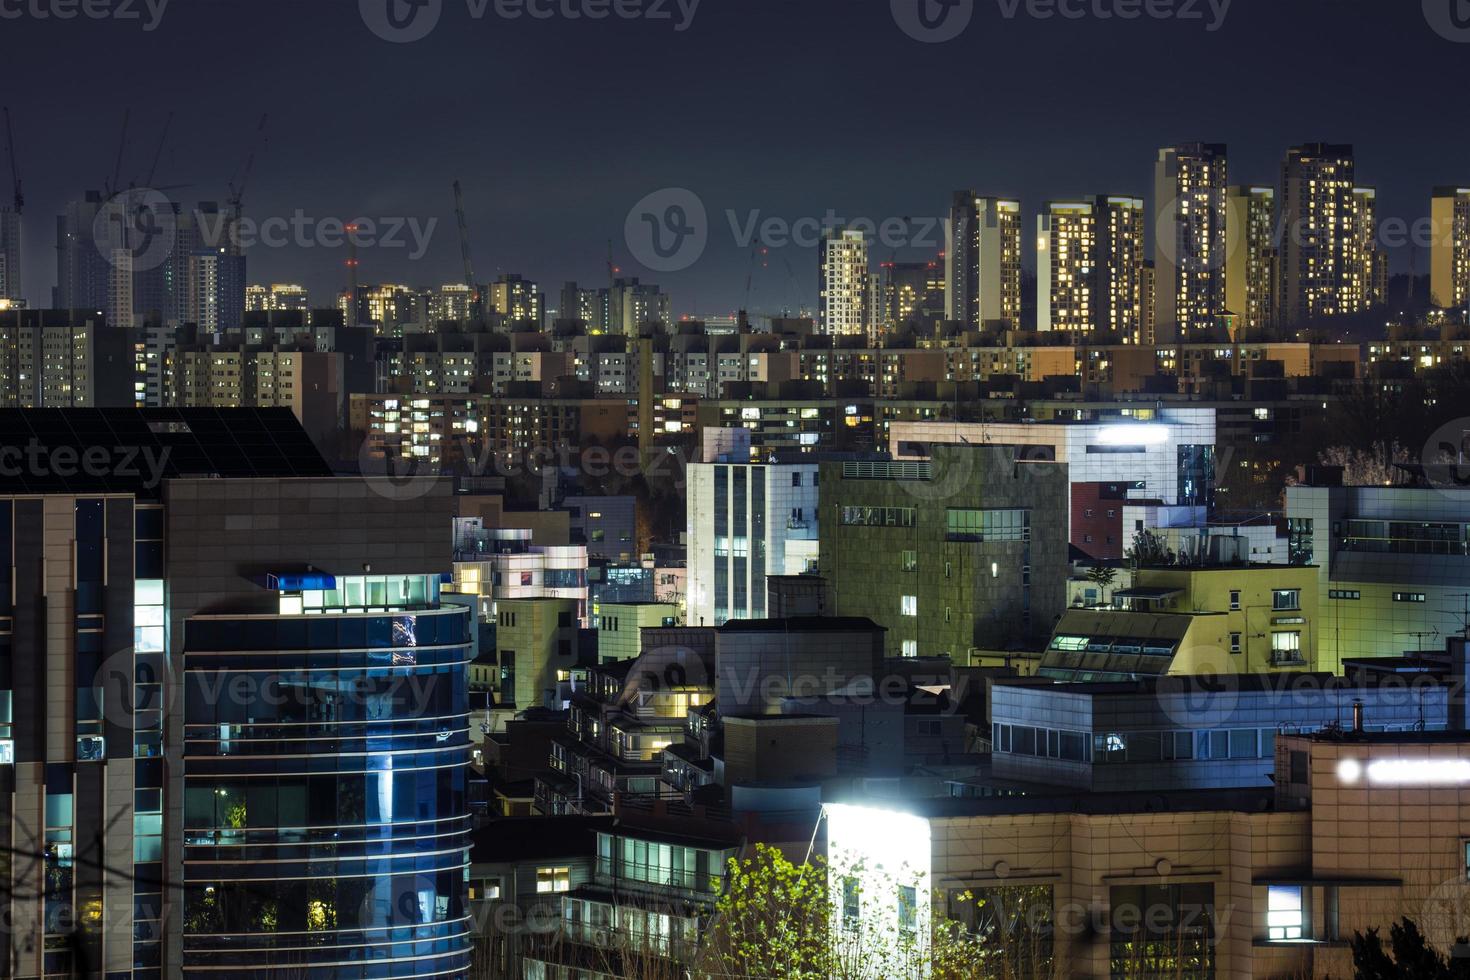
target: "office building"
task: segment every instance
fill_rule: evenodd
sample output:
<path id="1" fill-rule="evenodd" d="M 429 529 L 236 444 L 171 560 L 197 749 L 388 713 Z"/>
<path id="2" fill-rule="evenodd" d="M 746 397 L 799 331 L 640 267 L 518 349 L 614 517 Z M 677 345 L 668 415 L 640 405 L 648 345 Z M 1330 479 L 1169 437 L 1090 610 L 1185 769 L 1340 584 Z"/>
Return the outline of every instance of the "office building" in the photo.
<path id="1" fill-rule="evenodd" d="M 825 231 L 821 239 L 819 258 L 819 327 L 822 333 L 846 336 L 868 336 L 871 318 L 868 244 L 863 231 L 838 227 Z"/>
<path id="2" fill-rule="evenodd" d="M 1284 165 L 1280 204 L 1282 228 L 1280 279 L 1281 287 L 1280 315 L 1284 327 L 1293 331 L 1317 319 L 1360 311 L 1362 303 L 1361 272 L 1354 159 L 1352 146 L 1315 143 L 1289 149 Z"/>
<path id="3" fill-rule="evenodd" d="M 1270 786 L 1275 767 L 1275 741 L 1280 733 L 1303 734 L 1350 728 L 1355 710 L 1363 712 L 1368 727 L 1375 732 L 1445 731 L 1452 726 L 1453 684 L 1424 672 L 1421 665 L 1404 665 L 1412 673 L 1370 671 L 1351 678 L 1325 673 L 1213 675 L 1061 684 L 1038 678 L 996 680 L 991 690 L 993 761 L 990 774 L 998 780 L 1038 787 L 1066 787 L 1086 793 L 1145 792 Z"/>
<path id="4" fill-rule="evenodd" d="M 0 413 L 0 444 L 37 447 L 50 467 L 32 466 L 11 481 L 3 509 L 11 658 L 4 752 L 15 777 L 3 795 L 15 849 L 36 859 L 10 865 L 11 926 L 0 940 L 10 976 L 96 975 L 153 978 L 306 971 L 336 974 L 341 964 L 393 959 L 420 976 L 462 976 L 471 959 L 464 890 L 469 824 L 464 666 L 468 658 L 468 615 L 437 604 L 450 502 L 447 485 L 408 503 L 372 494 L 359 479 L 336 479 L 288 413 L 78 409 Z M 99 457 L 110 462 L 74 473 L 64 461 Z M 381 733 L 395 734 L 392 746 L 364 748 Z M 43 579 L 23 572 L 44 563 L 53 573 Z M 406 827 L 428 835 L 409 847 Z M 313 934 L 327 941 L 302 944 L 293 937 Z"/>
<path id="5" fill-rule="evenodd" d="M 766 576 L 800 574 L 810 570 L 817 560 L 819 513 L 818 461 L 798 455 L 793 462 L 750 463 L 748 430 L 733 430 L 736 441 L 722 454 L 708 453 L 714 461 L 689 464 L 687 471 L 688 568 L 687 621 L 692 626 L 719 626 L 729 620 L 765 618 Z"/>
<path id="6" fill-rule="evenodd" d="M 1012 451 L 987 447 L 935 445 L 924 461 L 834 461 L 821 464 L 820 569 L 828 584 L 833 616 L 868 617 L 886 629 L 890 657 L 949 656 L 965 664 L 974 650 L 1042 649 L 1066 603 L 1068 486 L 1065 466 L 1017 459 Z"/>
<path id="7" fill-rule="evenodd" d="M 1341 661 L 1330 651 L 1321 650 L 1322 620 L 1316 569 L 1310 566 L 1252 565 L 1234 562 L 1173 567 L 1160 563 L 1138 566 L 1128 587 L 1112 590 L 1112 607 L 1070 608 L 1062 615 L 1039 666 L 1037 676 L 1060 681 L 1127 681 L 1167 674 L 1240 674 L 1314 670 L 1335 672 Z"/>
<path id="8" fill-rule="evenodd" d="M 1231 187 L 1227 195 L 1226 211 L 1225 304 L 1249 334 L 1254 335 L 1275 325 L 1278 294 L 1278 268 L 1276 191 L 1269 187 L 1243 185 Z"/>
<path id="9" fill-rule="evenodd" d="M 1433 195 L 1431 216 L 1434 230 L 1431 248 L 1431 294 L 1434 303 L 1441 308 L 1459 310 L 1470 308 L 1470 188 L 1446 186 L 1436 188 Z"/>
<path id="10" fill-rule="evenodd" d="M 935 919 L 953 919 L 994 937 L 987 947 L 1018 976 L 1339 976 L 1353 973 L 1350 938 L 1413 917 L 1431 944 L 1448 950 L 1464 927 L 1466 810 L 1459 802 L 1470 761 L 1470 742 L 1462 732 L 1380 733 L 1351 730 L 1275 737 L 1274 788 L 1077 795 L 1076 791 L 973 799 L 877 803 L 859 796 L 837 798 L 825 806 L 832 911 L 850 935 L 886 937 L 908 933 L 926 950 Z M 895 975 L 891 964 L 877 964 L 864 976 Z"/>
<path id="11" fill-rule="evenodd" d="M 598 663 L 605 664 L 635 659 L 642 653 L 642 629 L 658 629 L 678 626 L 681 611 L 676 604 L 647 601 L 629 602 L 601 602 L 598 607 L 597 640 Z"/>
<path id="12" fill-rule="evenodd" d="M 1215 409 L 1165 407 L 1145 421 L 1123 416 L 1084 421 L 1020 422 L 894 422 L 889 428 L 889 451 L 898 460 L 924 460 L 936 445 L 967 445 L 1001 447 L 1020 460 L 1065 462 L 1069 487 L 1068 539 L 1080 552 L 1097 559 L 1121 559 L 1138 529 L 1153 528 L 1160 514 L 1144 511 L 1129 513 L 1130 509 L 1150 503 L 1189 510 L 1192 522 L 1203 522 L 1213 499 L 1217 434 Z M 1170 524 L 1179 515 L 1169 514 Z"/>
<path id="13" fill-rule="evenodd" d="M 961 322 L 977 330 L 987 324 L 1003 323 L 1010 328 L 1019 327 L 1021 310 L 1021 207 L 1019 201 L 978 195 L 971 191 L 960 191 L 955 194 L 950 213 L 950 238 L 945 256 L 946 285 L 945 294 L 945 318 Z"/>
<path id="14" fill-rule="evenodd" d="M 1321 601 L 1320 649 L 1325 658 L 1388 657 L 1416 651 L 1441 649 L 1447 638 L 1464 635 L 1470 624 L 1470 490 L 1452 487 L 1304 485 L 1286 488 L 1286 513 L 1294 560 L 1317 566 Z"/>
<path id="15" fill-rule="evenodd" d="M 1160 149 L 1155 167 L 1154 201 L 1156 337 L 1145 342 L 1168 342 L 1207 335 L 1225 306 L 1227 156 L 1224 144 L 1191 143 Z"/>

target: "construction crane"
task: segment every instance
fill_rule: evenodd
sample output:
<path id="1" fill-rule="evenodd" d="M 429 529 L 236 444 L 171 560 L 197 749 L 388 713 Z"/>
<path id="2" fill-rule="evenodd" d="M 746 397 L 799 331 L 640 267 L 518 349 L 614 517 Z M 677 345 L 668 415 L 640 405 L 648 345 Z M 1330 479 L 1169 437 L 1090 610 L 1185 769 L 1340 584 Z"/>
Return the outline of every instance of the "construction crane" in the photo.
<path id="1" fill-rule="evenodd" d="M 228 182 L 229 196 L 228 202 L 230 229 L 230 241 L 234 244 L 238 239 L 237 231 L 243 214 L 243 196 L 255 162 L 257 151 L 265 146 L 265 133 L 269 115 L 262 113 L 241 171 Z"/>
<path id="2" fill-rule="evenodd" d="M 113 173 L 110 180 L 105 182 L 103 187 L 105 199 L 111 199 L 119 189 L 122 163 L 126 147 L 130 120 L 130 109 L 125 109 L 122 130 L 120 136 Z"/>
<path id="3" fill-rule="evenodd" d="M 149 170 L 142 184 L 143 188 L 152 188 L 154 178 L 168 135 L 175 114 L 171 111 L 166 118 Z"/>
<path id="4" fill-rule="evenodd" d="M 13 209 L 17 217 L 23 213 L 24 199 L 21 180 L 16 162 L 15 147 L 12 128 L 10 108 L 6 105 L 4 112 L 8 158 L 13 181 Z"/>
<path id="5" fill-rule="evenodd" d="M 453 189 L 460 240 L 460 245 L 465 283 L 470 293 L 469 312 L 471 320 L 484 319 L 483 310 L 473 268 L 467 219 L 463 199 L 462 186 L 459 180 L 454 180 Z"/>

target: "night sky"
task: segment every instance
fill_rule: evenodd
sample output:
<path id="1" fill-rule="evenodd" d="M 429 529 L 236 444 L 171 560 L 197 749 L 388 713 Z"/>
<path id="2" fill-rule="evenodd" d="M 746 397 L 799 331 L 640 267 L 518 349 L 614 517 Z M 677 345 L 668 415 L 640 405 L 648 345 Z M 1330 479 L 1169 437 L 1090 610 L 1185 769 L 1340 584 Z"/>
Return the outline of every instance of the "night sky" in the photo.
<path id="1" fill-rule="evenodd" d="M 439 219 L 426 254 L 415 262 L 404 248 L 364 250 L 361 280 L 430 285 L 462 278 L 450 182 L 464 180 L 477 277 L 517 271 L 540 281 L 552 304 L 563 279 L 602 285 L 608 238 L 622 269 L 670 289 L 676 314 L 732 312 L 744 300 L 750 250 L 736 244 L 724 214 L 780 216 L 940 217 L 959 186 L 1023 198 L 1029 249 L 1036 210 L 1046 199 L 1088 193 L 1150 194 L 1154 151 L 1168 142 L 1202 139 L 1230 144 L 1232 183 L 1277 183 L 1282 152 L 1292 143 L 1320 140 L 1357 144 L 1360 182 L 1380 188 L 1380 217 L 1421 218 L 1434 184 L 1470 181 L 1470 126 L 1462 110 L 1470 47 L 1432 31 L 1419 0 L 1235 0 L 1218 31 L 1205 29 L 1214 14 L 1202 0 L 1199 20 L 1038 19 L 1001 13 L 1012 0 L 976 0 L 971 24 L 956 41 L 923 44 L 902 33 L 886 0 L 703 0 L 686 32 L 673 0 L 665 8 L 673 20 L 472 19 L 465 0 L 446 0 L 437 29 L 417 43 L 390 44 L 368 30 L 356 0 L 171 0 L 156 31 L 144 32 L 139 21 L 0 19 L 0 88 L 14 115 L 26 196 L 26 283 L 32 306 L 47 306 L 54 277 L 54 216 L 65 202 L 111 175 L 124 108 L 133 110 L 123 181 L 143 179 L 167 112 L 177 114 L 153 184 L 192 186 L 168 193 L 184 201 L 225 198 L 225 183 L 240 166 L 261 113 L 270 113 L 269 137 L 246 195 L 246 215 Z M 639 269 L 623 240 L 624 221 L 634 202 L 665 186 L 695 190 L 712 218 L 709 248 L 690 269 L 664 274 Z M 321 306 L 345 283 L 343 249 L 252 248 L 250 281 L 303 281 Z M 815 250 L 776 249 L 755 274 L 750 307 L 763 312 L 816 301 Z M 0 0 L 3 11 L 60 0 Z M 1394 271 L 1408 269 L 1408 250 L 1399 250 Z"/>

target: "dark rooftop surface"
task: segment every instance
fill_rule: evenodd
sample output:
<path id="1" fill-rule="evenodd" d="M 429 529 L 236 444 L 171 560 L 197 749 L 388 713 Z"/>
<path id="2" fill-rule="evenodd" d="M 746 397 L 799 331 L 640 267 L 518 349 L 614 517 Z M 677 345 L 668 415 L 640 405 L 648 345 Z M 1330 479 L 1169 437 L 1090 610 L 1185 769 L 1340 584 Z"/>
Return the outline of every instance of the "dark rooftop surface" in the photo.
<path id="1" fill-rule="evenodd" d="M 722 632 L 767 632 L 771 633 L 876 631 L 885 629 L 866 617 L 796 617 L 784 619 L 731 619 L 717 629 Z"/>
<path id="2" fill-rule="evenodd" d="M 289 409 L 213 409 L 120 408 L 114 409 L 0 409 L 0 458 L 5 464 L 0 493 L 130 493 L 152 498 L 162 495 L 159 480 L 174 478 L 321 478 L 335 475 Z"/>
<path id="3" fill-rule="evenodd" d="M 827 804 L 848 805 L 895 811 L 932 819 L 956 818 L 1018 814 L 1070 813 L 1094 815 L 1207 812 L 1264 812 L 1274 808 L 1275 787 L 1219 790 L 1172 790 L 1168 792 L 1102 793 L 1080 791 L 1052 792 L 1045 795 L 1017 795 L 970 798 L 939 797 L 914 800 L 896 800 L 868 797 L 840 797 L 823 801 Z"/>
<path id="4" fill-rule="evenodd" d="M 1299 672 L 1270 675 L 1254 673 L 1232 674 L 1173 675 L 1143 678 L 1135 681 L 1058 682 L 1039 677 L 999 677 L 992 681 L 997 686 L 1055 689 L 1059 693 L 1091 695 L 1147 695 L 1177 693 L 1198 696 L 1224 691 L 1285 693 L 1318 690 L 1356 690 L 1410 684 L 1410 680 L 1391 672 L 1365 673 L 1360 677 L 1341 676 L 1323 672 Z"/>
<path id="5" fill-rule="evenodd" d="M 577 816 L 543 817 L 539 816 L 497 819 L 474 831 L 472 836 L 471 863 L 495 863 L 553 857 L 594 856 L 597 832 L 611 829 L 617 823 L 612 816 Z"/>

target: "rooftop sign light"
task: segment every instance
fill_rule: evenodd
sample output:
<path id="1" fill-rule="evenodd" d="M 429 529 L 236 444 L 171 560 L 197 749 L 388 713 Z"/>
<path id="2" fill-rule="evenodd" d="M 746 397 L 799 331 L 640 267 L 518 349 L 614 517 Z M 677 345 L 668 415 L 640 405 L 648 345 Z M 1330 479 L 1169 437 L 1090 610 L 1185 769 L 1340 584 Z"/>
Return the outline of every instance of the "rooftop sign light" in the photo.
<path id="1" fill-rule="evenodd" d="M 1140 423 L 1110 425 L 1102 427 L 1098 434 L 1098 443 L 1102 445 L 1115 446 L 1157 445 L 1168 442 L 1169 430 L 1167 426 L 1154 424 Z"/>
<path id="2" fill-rule="evenodd" d="M 1378 759 L 1366 763 L 1353 759 L 1345 759 L 1339 762 L 1336 771 L 1339 779 L 1343 784 L 1353 785 L 1365 781 L 1370 786 L 1470 786 L 1470 759 L 1447 759 Z"/>

